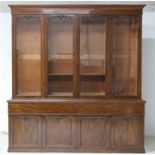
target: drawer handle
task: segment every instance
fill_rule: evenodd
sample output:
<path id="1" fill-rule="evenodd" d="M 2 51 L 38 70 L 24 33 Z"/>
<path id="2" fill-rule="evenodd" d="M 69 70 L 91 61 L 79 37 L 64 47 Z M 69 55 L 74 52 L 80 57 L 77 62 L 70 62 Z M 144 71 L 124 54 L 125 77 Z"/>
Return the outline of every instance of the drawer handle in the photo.
<path id="1" fill-rule="evenodd" d="M 31 117 L 26 117 L 22 119 L 25 121 L 27 121 L 31 119 Z"/>
<path id="2" fill-rule="evenodd" d="M 103 117 L 97 116 L 89 116 L 91 117 L 86 117 L 86 119 L 91 120 L 96 120 L 103 119 Z"/>
<path id="3" fill-rule="evenodd" d="M 65 117 L 61 116 L 56 116 L 56 119 L 63 119 Z"/>
<path id="4" fill-rule="evenodd" d="M 131 117 L 132 116 L 124 116 L 124 120 L 128 121 Z"/>

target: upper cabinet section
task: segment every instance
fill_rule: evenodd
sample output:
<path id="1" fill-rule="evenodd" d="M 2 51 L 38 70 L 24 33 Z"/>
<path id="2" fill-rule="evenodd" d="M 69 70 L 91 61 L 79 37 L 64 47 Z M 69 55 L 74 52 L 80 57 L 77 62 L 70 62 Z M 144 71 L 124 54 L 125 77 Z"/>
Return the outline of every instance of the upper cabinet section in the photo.
<path id="1" fill-rule="evenodd" d="M 41 92 L 41 65 L 41 22 L 40 17 L 36 16 L 20 16 L 15 19 L 16 23 L 15 29 L 16 35 L 13 36 L 16 36 L 15 47 L 15 53 L 13 53 L 17 56 L 13 56 L 17 59 L 16 66 L 16 94 L 20 96 L 40 96 Z"/>
<path id="2" fill-rule="evenodd" d="M 69 5 L 37 6 L 11 6 L 13 17 L 13 97 L 72 97 L 76 98 L 81 97 L 104 97 L 108 98 L 113 97 L 140 97 L 141 93 L 141 29 L 142 11 L 143 5 L 73 5 L 75 6 Z"/>

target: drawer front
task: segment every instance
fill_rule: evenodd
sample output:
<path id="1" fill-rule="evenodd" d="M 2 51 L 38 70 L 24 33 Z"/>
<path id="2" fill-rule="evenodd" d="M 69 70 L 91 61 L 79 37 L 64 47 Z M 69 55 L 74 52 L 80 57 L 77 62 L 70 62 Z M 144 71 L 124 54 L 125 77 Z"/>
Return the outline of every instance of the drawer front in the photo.
<path id="1" fill-rule="evenodd" d="M 47 116 L 44 121 L 45 125 L 45 133 L 44 131 L 45 137 L 45 147 L 49 148 L 53 148 L 70 147 L 73 145 L 73 126 L 74 128 L 73 121 L 73 117 L 71 116 Z"/>
<path id="2" fill-rule="evenodd" d="M 144 105 L 143 101 L 133 101 L 135 102 L 127 101 L 108 101 L 93 99 L 93 101 L 89 100 L 83 99 L 83 101 L 75 100 L 70 100 L 70 101 L 66 99 L 67 100 L 63 100 L 45 101 L 37 100 L 32 102 L 28 101 L 9 101 L 9 105 L 8 107 L 10 115 L 11 113 L 15 114 L 28 113 L 32 114 L 36 113 L 39 114 L 43 114 L 48 113 L 49 115 L 53 113 L 59 115 L 64 114 L 71 115 L 75 114 L 76 115 L 122 115 L 144 115 Z M 78 103 L 83 103 L 81 104 Z"/>
<path id="3" fill-rule="evenodd" d="M 102 116 L 84 116 L 80 118 L 80 146 L 83 147 L 92 147 L 90 148 L 96 147 L 100 147 L 105 148 L 103 147 L 108 147 L 110 143 L 110 119 L 108 117 Z"/>
<path id="4" fill-rule="evenodd" d="M 41 146 L 41 118 L 38 116 L 33 116 L 22 115 L 18 116 L 11 116 L 9 121 L 10 121 L 9 127 L 9 131 L 10 137 L 9 135 L 10 146 L 12 146 L 14 148 L 37 148 Z"/>
<path id="5" fill-rule="evenodd" d="M 143 117 L 139 116 L 135 116 L 131 117 L 122 116 L 120 117 L 113 117 L 112 120 L 112 139 L 112 146 L 115 147 L 139 147 L 143 146 L 144 141 L 143 137 L 144 137 Z"/>

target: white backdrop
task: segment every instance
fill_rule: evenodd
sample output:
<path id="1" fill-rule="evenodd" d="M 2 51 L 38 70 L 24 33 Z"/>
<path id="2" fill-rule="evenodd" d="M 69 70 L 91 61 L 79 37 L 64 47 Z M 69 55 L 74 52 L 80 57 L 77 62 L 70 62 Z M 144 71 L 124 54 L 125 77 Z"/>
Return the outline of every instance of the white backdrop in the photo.
<path id="1" fill-rule="evenodd" d="M 145 13 L 144 11 L 143 20 L 143 26 L 142 53 L 142 95 L 143 99 L 146 100 L 146 103 L 145 108 L 146 106 L 145 113 L 146 113 L 145 118 L 145 134 L 151 136 L 155 136 L 155 19 L 155 12 Z"/>
<path id="2" fill-rule="evenodd" d="M 12 79 L 11 74 L 11 53 L 11 17 L 10 13 L 0 13 L 0 131 L 7 131 L 8 129 L 7 109 L 7 104 L 6 100 L 10 99 L 11 97 L 12 90 L 11 83 Z"/>
<path id="3" fill-rule="evenodd" d="M 144 12 L 143 17 L 143 38 L 142 53 L 143 51 L 142 60 L 142 67 L 143 65 L 142 74 L 142 96 L 146 101 L 146 105 L 145 126 L 145 135 L 150 136 L 155 136 L 155 19 L 155 13 L 153 12 Z M 7 107 L 7 103 L 6 101 L 11 98 L 11 92 L 12 94 L 11 87 L 12 82 L 11 59 L 11 17 L 10 13 L 0 13 L 0 132 L 7 132 L 8 130 L 8 126 Z"/>

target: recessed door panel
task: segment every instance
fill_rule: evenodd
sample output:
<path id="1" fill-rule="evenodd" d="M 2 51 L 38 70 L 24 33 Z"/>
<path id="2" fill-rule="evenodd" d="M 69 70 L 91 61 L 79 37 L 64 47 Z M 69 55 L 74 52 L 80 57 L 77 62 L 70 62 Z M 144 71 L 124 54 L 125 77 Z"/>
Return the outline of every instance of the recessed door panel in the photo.
<path id="1" fill-rule="evenodd" d="M 134 117 L 123 116 L 119 117 L 113 117 L 112 132 L 112 143 L 113 147 L 118 147 L 116 146 L 125 147 L 130 147 L 139 146 L 139 147 L 143 145 L 143 138 L 142 138 L 144 133 L 143 132 L 143 118 L 141 117 L 136 116 Z"/>
<path id="2" fill-rule="evenodd" d="M 108 147 L 110 143 L 110 118 L 102 116 L 85 116 L 81 117 L 81 123 L 80 138 L 81 138 L 80 142 L 80 146 L 83 147 L 102 147 L 100 148 Z"/>
<path id="3" fill-rule="evenodd" d="M 12 126 L 10 131 L 12 134 L 13 135 L 12 140 L 12 147 L 16 148 L 36 148 L 41 146 L 41 121 L 40 117 L 36 116 L 20 115 L 21 116 L 16 116 L 10 117 L 10 119 L 12 122 Z"/>
<path id="4" fill-rule="evenodd" d="M 46 118 L 46 146 L 49 147 L 64 147 L 62 146 L 66 147 L 71 146 L 73 142 L 72 141 L 72 137 L 73 131 L 72 131 L 73 118 L 69 116 L 49 116 L 47 117 Z"/>

